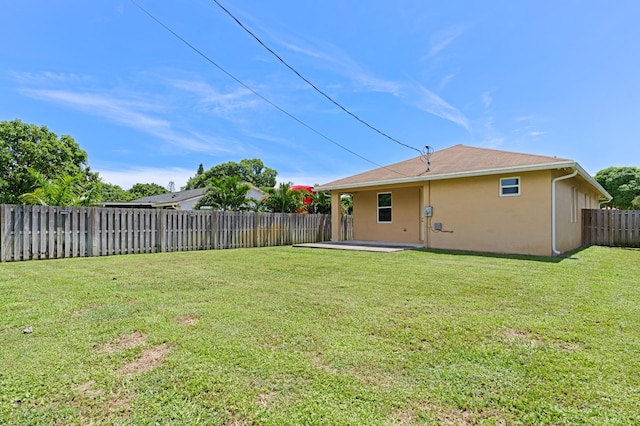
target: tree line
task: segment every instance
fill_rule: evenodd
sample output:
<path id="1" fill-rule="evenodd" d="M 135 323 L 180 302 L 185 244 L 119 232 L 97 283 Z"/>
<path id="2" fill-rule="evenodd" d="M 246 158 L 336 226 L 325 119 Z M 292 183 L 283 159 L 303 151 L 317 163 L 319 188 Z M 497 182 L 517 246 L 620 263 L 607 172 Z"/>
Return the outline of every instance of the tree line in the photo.
<path id="1" fill-rule="evenodd" d="M 0 204 L 80 205 L 89 206 L 104 201 L 126 202 L 149 196 L 169 193 L 168 189 L 156 183 L 137 183 L 127 190 L 119 186 L 104 182 L 88 165 L 88 155 L 70 135 L 63 135 L 59 137 L 45 126 L 24 123 L 17 120 L 0 122 Z M 206 188 L 207 192 L 196 207 L 226 210 L 236 210 L 251 209 L 278 212 L 330 213 L 331 197 L 324 193 L 305 193 L 291 189 L 289 184 L 283 183 L 276 187 L 277 170 L 265 166 L 261 159 L 244 159 L 237 163 L 232 161 L 213 166 L 206 171 L 201 163 L 194 176 L 189 179 L 184 189 Z M 613 197 L 607 207 L 619 209 L 640 209 L 640 168 L 632 166 L 606 168 L 596 173 L 594 177 Z M 260 200 L 252 200 L 247 196 L 251 185 L 266 191 L 266 196 Z M 342 200 L 341 210 L 350 213 L 352 206 L 350 197 Z M 303 202 L 310 197 L 311 203 Z"/>
<path id="2" fill-rule="evenodd" d="M 71 206 L 84 206 L 97 205 L 101 202 L 126 202 L 150 196 L 168 193 L 168 189 L 156 183 L 136 183 L 129 190 L 103 181 L 97 172 L 93 172 L 88 164 L 88 155 L 71 136 L 63 135 L 59 137 L 45 126 L 29 124 L 17 120 L 0 122 L 0 204 L 21 204 Z M 237 163 L 232 161 L 216 165 L 206 170 L 201 163 L 194 176 L 189 179 L 184 189 L 207 188 L 205 195 L 195 208 L 211 208 L 221 210 L 256 210 L 278 212 L 330 213 L 330 199 L 328 194 L 307 194 L 290 188 L 290 184 L 284 183 L 276 188 L 277 171 L 264 165 L 260 159 L 244 159 Z M 247 195 L 252 185 L 267 193 L 263 199 L 257 200 L 250 199 Z M 304 202 L 309 197 L 312 203 Z"/>

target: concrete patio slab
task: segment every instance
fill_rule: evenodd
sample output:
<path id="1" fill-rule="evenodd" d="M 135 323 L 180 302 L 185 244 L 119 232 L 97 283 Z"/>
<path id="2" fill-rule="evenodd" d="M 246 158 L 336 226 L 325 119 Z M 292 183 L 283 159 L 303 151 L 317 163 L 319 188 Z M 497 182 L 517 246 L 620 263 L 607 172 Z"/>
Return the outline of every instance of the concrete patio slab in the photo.
<path id="1" fill-rule="evenodd" d="M 352 241 L 326 242 L 295 244 L 294 247 L 315 248 L 345 250 L 380 252 L 394 252 L 419 248 L 423 248 L 423 244 L 410 244 L 374 241 Z"/>

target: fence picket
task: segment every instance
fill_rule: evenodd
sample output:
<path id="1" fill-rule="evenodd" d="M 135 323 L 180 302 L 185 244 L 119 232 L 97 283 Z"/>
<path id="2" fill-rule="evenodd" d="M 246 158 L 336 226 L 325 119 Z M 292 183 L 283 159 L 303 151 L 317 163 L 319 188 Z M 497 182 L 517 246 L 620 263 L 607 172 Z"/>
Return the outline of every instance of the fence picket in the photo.
<path id="1" fill-rule="evenodd" d="M 624 211 L 620 210 L 600 209 L 585 209 L 583 212 L 583 245 L 619 246 L 640 247 L 640 211 L 636 210 L 628 210 Z"/>
<path id="2" fill-rule="evenodd" d="M 330 215 L 318 215 L 248 212 L 185 211 L 115 208 L 59 207 L 14 205 L 2 205 L 0 209 L 0 262 L 39 259 L 51 259 L 75 257 L 120 255 L 127 254 L 276 246 L 329 240 L 331 234 Z M 628 221 L 626 242 L 638 239 L 640 232 L 631 229 L 633 223 L 640 223 L 633 215 Z M 343 216 L 341 226 L 343 239 L 352 238 L 352 220 Z"/>

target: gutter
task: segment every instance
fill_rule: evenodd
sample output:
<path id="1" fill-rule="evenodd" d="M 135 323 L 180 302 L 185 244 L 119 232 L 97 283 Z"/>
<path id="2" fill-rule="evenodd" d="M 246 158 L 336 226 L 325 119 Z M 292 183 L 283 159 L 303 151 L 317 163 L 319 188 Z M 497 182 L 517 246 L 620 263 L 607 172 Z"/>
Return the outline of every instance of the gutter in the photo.
<path id="1" fill-rule="evenodd" d="M 562 253 L 557 249 L 556 245 L 557 243 L 556 238 L 557 226 L 556 222 L 557 218 L 556 211 L 556 183 L 559 181 L 575 177 L 578 173 L 577 165 L 573 165 L 574 170 L 571 174 L 558 177 L 552 180 L 552 218 L 552 224 L 551 222 L 552 230 L 552 252 L 554 255 L 558 255 Z"/>

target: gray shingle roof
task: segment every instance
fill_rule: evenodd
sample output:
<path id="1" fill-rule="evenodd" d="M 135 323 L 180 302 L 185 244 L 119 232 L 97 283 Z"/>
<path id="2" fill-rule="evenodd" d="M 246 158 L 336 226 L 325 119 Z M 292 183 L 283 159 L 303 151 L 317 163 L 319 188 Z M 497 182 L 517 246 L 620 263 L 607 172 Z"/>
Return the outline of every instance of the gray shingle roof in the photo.
<path id="1" fill-rule="evenodd" d="M 461 145 L 456 145 L 449 148 L 433 152 L 430 159 L 430 169 L 428 173 L 426 161 L 423 157 L 417 157 L 387 166 L 351 176 L 321 185 L 317 189 L 336 187 L 361 186 L 368 184 L 392 183 L 395 181 L 428 180 L 448 177 L 475 172 L 481 173 L 485 171 L 489 173 L 513 168 L 538 166 L 552 168 L 557 165 L 572 163 L 572 160 L 547 156 L 517 153 L 483 148 L 478 148 Z"/>
<path id="2" fill-rule="evenodd" d="M 131 203 L 151 203 L 155 204 L 178 203 L 186 201 L 194 198 L 203 196 L 206 192 L 206 188 L 200 188 L 196 189 L 175 192 L 151 196 L 141 198 L 131 201 Z"/>

